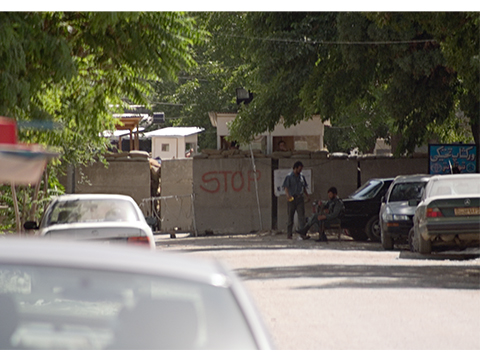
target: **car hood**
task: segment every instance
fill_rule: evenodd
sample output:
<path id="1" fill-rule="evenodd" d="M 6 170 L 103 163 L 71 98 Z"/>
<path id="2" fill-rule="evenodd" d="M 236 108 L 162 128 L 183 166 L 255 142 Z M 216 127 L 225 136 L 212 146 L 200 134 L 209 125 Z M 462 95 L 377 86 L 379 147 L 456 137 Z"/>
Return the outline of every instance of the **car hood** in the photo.
<path id="1" fill-rule="evenodd" d="M 387 204 L 390 213 L 394 214 L 403 215 L 414 215 L 417 206 L 409 206 L 407 201 L 403 201 L 399 202 L 392 202 Z"/>

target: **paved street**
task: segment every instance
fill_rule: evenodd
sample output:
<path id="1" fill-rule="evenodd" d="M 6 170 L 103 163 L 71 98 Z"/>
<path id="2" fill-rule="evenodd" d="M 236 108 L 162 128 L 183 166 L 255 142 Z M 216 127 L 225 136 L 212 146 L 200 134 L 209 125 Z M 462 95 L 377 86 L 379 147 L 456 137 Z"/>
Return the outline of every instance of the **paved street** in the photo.
<path id="1" fill-rule="evenodd" d="M 174 240 L 165 235 L 157 236 L 157 248 L 162 251 L 184 252 L 189 256 L 218 259 L 226 264 L 240 276 L 259 309 L 278 349 L 354 349 L 480 349 L 480 252 L 476 249 L 465 252 L 451 252 L 425 257 L 410 253 L 405 245 L 391 252 L 383 251 L 379 243 L 355 242 L 346 237 L 338 241 L 331 236 L 328 243 L 287 240 L 284 235 L 266 234 L 261 235 L 202 237 L 194 238 L 179 234 Z"/>

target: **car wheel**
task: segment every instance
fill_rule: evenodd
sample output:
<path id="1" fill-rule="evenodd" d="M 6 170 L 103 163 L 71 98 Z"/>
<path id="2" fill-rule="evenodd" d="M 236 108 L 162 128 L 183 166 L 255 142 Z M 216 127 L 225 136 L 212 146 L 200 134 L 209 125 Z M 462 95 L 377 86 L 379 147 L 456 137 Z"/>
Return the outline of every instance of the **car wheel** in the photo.
<path id="1" fill-rule="evenodd" d="M 418 237 L 418 249 L 420 254 L 430 254 L 432 250 L 432 246 L 431 241 L 427 241 L 423 240 L 419 235 Z"/>
<path id="2" fill-rule="evenodd" d="M 386 250 L 393 250 L 394 248 L 394 242 L 392 238 L 387 234 L 383 231 L 381 231 L 381 239 L 382 247 Z"/>
<path id="3" fill-rule="evenodd" d="M 408 241 L 409 247 L 411 252 L 416 252 L 418 251 L 415 245 L 414 231 L 414 227 L 412 227 L 409 232 L 408 237 Z"/>
<path id="4" fill-rule="evenodd" d="M 361 229 L 347 229 L 349 235 L 356 241 L 365 241 L 369 238 L 368 237 L 365 232 Z"/>
<path id="5" fill-rule="evenodd" d="M 378 216 L 373 216 L 367 223 L 365 231 L 370 240 L 374 242 L 380 242 L 381 240 L 381 234 L 379 220 Z"/>

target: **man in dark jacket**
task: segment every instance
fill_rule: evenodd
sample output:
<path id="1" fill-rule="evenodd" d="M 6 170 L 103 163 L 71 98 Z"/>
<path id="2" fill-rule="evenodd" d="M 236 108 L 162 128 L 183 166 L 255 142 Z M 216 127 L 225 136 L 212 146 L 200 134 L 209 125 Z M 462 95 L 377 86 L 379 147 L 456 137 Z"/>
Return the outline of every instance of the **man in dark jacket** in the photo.
<path id="1" fill-rule="evenodd" d="M 287 199 L 287 214 L 288 218 L 287 229 L 287 238 L 292 240 L 292 233 L 294 221 L 294 215 L 296 211 L 297 213 L 300 228 L 304 228 L 305 218 L 305 208 L 304 203 L 309 201 L 309 196 L 307 191 L 308 185 L 305 178 L 301 173 L 303 168 L 303 163 L 299 161 L 294 163 L 292 172 L 288 174 L 284 180 L 283 185 Z"/>
<path id="2" fill-rule="evenodd" d="M 319 227 L 320 237 L 317 241 L 327 241 L 324 229 L 329 227 L 333 224 L 340 224 L 341 218 L 345 212 L 345 208 L 343 202 L 339 199 L 337 195 L 338 193 L 336 187 L 331 187 L 327 192 L 329 200 L 323 207 L 323 213 L 317 214 L 313 214 L 305 226 L 297 231 L 305 240 L 308 231 L 311 226 L 317 223 Z"/>

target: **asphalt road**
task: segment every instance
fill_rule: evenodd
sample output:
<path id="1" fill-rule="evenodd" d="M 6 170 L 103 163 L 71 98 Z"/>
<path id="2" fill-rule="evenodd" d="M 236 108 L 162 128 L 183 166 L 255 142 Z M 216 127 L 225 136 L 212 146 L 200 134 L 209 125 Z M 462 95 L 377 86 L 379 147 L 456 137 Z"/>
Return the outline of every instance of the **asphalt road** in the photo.
<path id="1" fill-rule="evenodd" d="M 240 276 L 258 308 L 277 348 L 283 350 L 438 350 L 448 349 L 459 350 L 480 350 L 480 250 L 476 249 L 460 252 L 435 253 L 428 257 L 410 253 L 406 244 L 392 251 L 384 251 L 379 243 L 355 242 L 346 236 L 339 240 L 329 236 L 329 243 L 319 243 L 309 240 L 305 241 L 287 240 L 284 234 L 262 234 L 241 236 L 187 237 L 179 233 L 174 240 L 165 235 L 157 237 L 157 248 L 162 251 L 182 252 L 189 256 L 218 259 L 225 263 Z"/>

